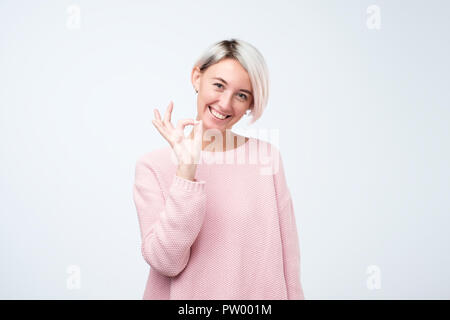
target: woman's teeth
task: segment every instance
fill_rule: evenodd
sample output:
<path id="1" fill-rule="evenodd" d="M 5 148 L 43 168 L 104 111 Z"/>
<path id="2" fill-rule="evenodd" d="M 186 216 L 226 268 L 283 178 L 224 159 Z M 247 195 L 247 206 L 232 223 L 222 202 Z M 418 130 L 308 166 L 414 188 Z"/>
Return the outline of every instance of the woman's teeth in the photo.
<path id="1" fill-rule="evenodd" d="M 218 113 L 209 106 L 208 107 L 210 111 L 213 115 L 216 118 L 220 120 L 223 120 L 231 116 L 227 115 L 229 116 L 222 116 L 222 115 Z"/>

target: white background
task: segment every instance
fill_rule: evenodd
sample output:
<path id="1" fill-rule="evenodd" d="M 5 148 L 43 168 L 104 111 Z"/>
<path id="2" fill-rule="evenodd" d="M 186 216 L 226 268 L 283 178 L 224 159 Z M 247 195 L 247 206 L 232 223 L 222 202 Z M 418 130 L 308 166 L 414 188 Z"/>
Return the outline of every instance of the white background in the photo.
<path id="1" fill-rule="evenodd" d="M 449 193 L 450 189 L 449 112 L 450 6 L 447 1 L 270 1 L 0 1 L 0 213 L 0 299 L 141 299 L 149 269 L 141 255 L 139 227 L 132 196 L 135 162 L 140 155 L 168 144 L 151 124 L 154 106 L 163 112 L 171 99 L 174 103 L 173 121 L 196 115 L 196 97 L 189 78 L 194 61 L 211 43 L 235 37 L 251 42 L 265 56 L 270 72 L 270 98 L 266 111 L 258 122 L 247 128 L 245 118 L 233 128 L 236 132 L 259 128 L 279 129 L 281 150 L 296 215 L 301 251 L 301 277 L 306 299 L 450 299 L 450 278 Z M 371 16 L 366 9 L 373 4 L 380 9 L 380 29 L 370 29 L 367 24 Z M 66 285 L 71 276 L 66 269 L 73 264 L 80 269 L 80 287 L 72 289 Z M 378 290 L 366 284 L 376 276 L 380 281 Z M 80 9 L 78 28 L 70 5 Z M 378 274 L 367 273 L 369 266 L 377 266 Z"/>

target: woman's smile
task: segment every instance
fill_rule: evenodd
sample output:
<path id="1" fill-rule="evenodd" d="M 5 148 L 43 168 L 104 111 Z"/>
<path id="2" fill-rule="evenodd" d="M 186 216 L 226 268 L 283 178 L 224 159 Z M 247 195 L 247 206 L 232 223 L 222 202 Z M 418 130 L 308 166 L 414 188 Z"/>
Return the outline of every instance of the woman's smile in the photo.
<path id="1" fill-rule="evenodd" d="M 225 115 L 212 108 L 211 106 L 208 106 L 209 113 L 213 119 L 217 121 L 222 122 L 231 117 L 230 115 Z"/>

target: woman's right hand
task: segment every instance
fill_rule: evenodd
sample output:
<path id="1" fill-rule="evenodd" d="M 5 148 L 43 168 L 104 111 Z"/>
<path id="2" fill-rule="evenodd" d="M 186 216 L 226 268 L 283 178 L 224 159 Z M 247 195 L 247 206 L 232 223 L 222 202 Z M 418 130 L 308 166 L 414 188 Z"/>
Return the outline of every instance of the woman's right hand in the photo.
<path id="1" fill-rule="evenodd" d="M 154 109 L 155 118 L 151 121 L 160 133 L 169 143 L 175 153 L 178 160 L 179 167 L 181 166 L 197 164 L 199 159 L 202 148 L 202 122 L 191 119 L 185 119 L 179 120 L 176 128 L 174 128 L 171 122 L 171 115 L 173 108 L 173 103 L 171 100 L 165 112 L 164 119 L 161 119 L 158 109 Z M 188 125 L 194 125 L 194 139 L 190 139 L 184 136 L 184 128 Z"/>

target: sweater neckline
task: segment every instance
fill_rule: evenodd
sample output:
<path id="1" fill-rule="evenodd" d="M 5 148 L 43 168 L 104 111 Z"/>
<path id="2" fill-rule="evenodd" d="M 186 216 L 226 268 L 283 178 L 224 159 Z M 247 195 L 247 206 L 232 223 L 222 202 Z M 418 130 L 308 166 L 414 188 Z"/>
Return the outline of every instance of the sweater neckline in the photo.
<path id="1" fill-rule="evenodd" d="M 201 150 L 201 153 L 204 154 L 225 154 L 229 153 L 234 152 L 241 149 L 246 147 L 249 144 L 251 137 L 244 137 L 249 139 L 246 142 L 235 148 L 224 151 L 211 151 Z"/>

